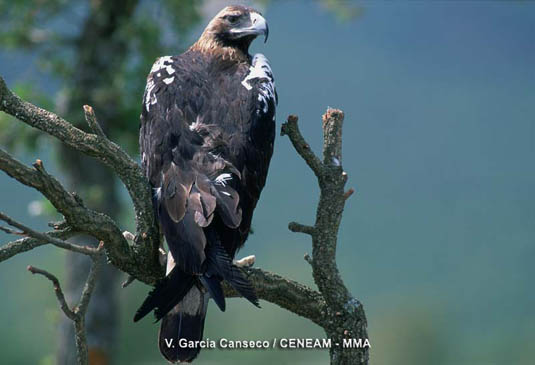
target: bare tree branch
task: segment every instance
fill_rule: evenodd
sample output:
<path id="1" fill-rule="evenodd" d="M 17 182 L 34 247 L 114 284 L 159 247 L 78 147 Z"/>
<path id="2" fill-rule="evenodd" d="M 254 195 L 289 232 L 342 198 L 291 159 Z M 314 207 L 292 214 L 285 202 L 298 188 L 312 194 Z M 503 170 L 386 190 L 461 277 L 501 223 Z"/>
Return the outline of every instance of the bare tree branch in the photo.
<path id="1" fill-rule="evenodd" d="M 100 255 L 102 243 L 97 249 L 99 256 L 92 256 L 92 263 L 87 280 L 81 295 L 79 303 L 72 310 L 68 305 L 57 277 L 45 270 L 32 266 L 28 266 L 28 270 L 33 274 L 38 274 L 42 275 L 52 282 L 54 286 L 54 292 L 59 303 L 61 309 L 68 318 L 73 321 L 76 340 L 77 361 L 78 365 L 87 365 L 89 360 L 87 348 L 87 341 L 85 333 L 85 314 L 95 286 L 95 282 L 102 263 L 103 256 Z"/>
<path id="2" fill-rule="evenodd" d="M 304 234 L 313 235 L 315 231 L 315 228 L 311 226 L 305 225 L 295 222 L 290 222 L 288 226 L 289 230 L 293 232 L 304 233 Z"/>
<path id="3" fill-rule="evenodd" d="M 344 199 L 346 200 L 356 191 L 352 188 L 348 189 L 344 194 Z"/>
<path id="4" fill-rule="evenodd" d="M 102 138 L 107 139 L 107 138 L 102 128 L 98 122 L 93 109 L 90 105 L 85 105 L 83 106 L 86 120 L 91 129 L 95 132 L 95 134 L 101 137 Z"/>
<path id="5" fill-rule="evenodd" d="M 100 235 L 95 238 L 107 242 L 106 250 L 117 248 L 120 252 L 109 255 L 113 257 L 122 257 L 134 256 L 137 261 L 137 270 L 133 267 L 128 268 L 133 271 L 139 271 L 133 275 L 145 282 L 153 283 L 161 276 L 163 271 L 158 265 L 158 251 L 160 236 L 153 212 L 150 187 L 139 165 L 125 152 L 116 144 L 101 136 L 87 133 L 75 127 L 70 123 L 53 113 L 33 105 L 21 99 L 7 88 L 4 80 L 0 76 L 0 111 L 4 111 L 25 123 L 55 137 L 67 145 L 80 152 L 95 158 L 114 170 L 126 187 L 128 191 L 134 206 L 136 221 L 136 245 L 127 250 L 126 241 L 122 238 L 110 239 L 109 234 Z M 117 261 L 113 264 L 123 271 L 127 260 Z M 94 123 L 98 124 L 95 117 Z"/>
<path id="6" fill-rule="evenodd" d="M 95 284 L 96 279 L 104 258 L 102 254 L 103 242 L 95 249 L 97 253 L 96 255 L 91 255 L 92 263 L 87 279 L 78 304 L 72 310 L 67 303 L 59 282 L 56 276 L 45 270 L 30 266 L 26 268 L 33 274 L 39 274 L 50 280 L 53 284 L 55 293 L 62 310 L 67 317 L 72 320 L 75 328 L 75 339 L 77 351 L 77 361 L 78 365 L 88 365 L 88 352 L 85 325 L 85 316 L 87 309 Z"/>
<path id="7" fill-rule="evenodd" d="M 106 243 L 104 248 L 111 263 L 130 275 L 128 282 L 135 278 L 150 284 L 154 283 L 164 275 L 158 259 L 158 248 L 161 240 L 153 212 L 149 185 L 140 168 L 119 146 L 108 140 L 98 123 L 93 110 L 88 106 L 84 107 L 87 122 L 95 134 L 85 133 L 58 116 L 24 101 L 12 93 L 0 77 L 0 110 L 12 115 L 20 120 L 57 138 L 67 145 L 106 164 L 116 173 L 125 185 L 133 202 L 136 219 L 136 230 L 134 245 L 129 245 L 117 224 L 108 216 L 88 209 L 76 194 L 67 192 L 57 180 L 46 172 L 41 161 L 37 160 L 32 169 L 17 161 L 6 152 L 0 149 L 0 169 L 18 181 L 41 192 L 65 218 L 65 224 L 56 232 L 42 233 L 36 232 L 4 215 L 0 217 L 32 237 L 15 241 L 0 248 L 0 261 L 40 245 L 44 241 L 53 243 L 67 249 L 90 252 L 70 244 L 66 245 L 64 240 L 74 232 L 88 234 Z M 337 236 L 346 199 L 353 193 L 353 188 L 345 192 L 344 187 L 348 177 L 342 167 L 342 135 L 343 111 L 329 108 L 323 117 L 323 159 L 317 157 L 299 131 L 296 116 L 289 116 L 287 122 L 282 125 L 281 135 L 287 135 L 298 153 L 317 176 L 320 189 L 320 196 L 314 226 L 309 226 L 293 222 L 288 225 L 292 231 L 308 234 L 312 239 L 312 255 L 305 254 L 305 260 L 311 265 L 314 279 L 319 291 L 283 277 L 257 268 L 243 268 L 255 287 L 259 298 L 269 301 L 308 319 L 321 326 L 336 345 L 349 338 L 367 339 L 366 319 L 362 305 L 351 294 L 341 278 L 336 263 Z M 72 312 L 76 315 L 75 325 L 80 365 L 87 356 L 83 315 L 87 307 L 99 266 L 103 244 L 91 255 L 93 265 L 78 305 Z M 331 364 L 368 364 L 369 348 L 346 348 L 337 345 L 330 350 Z M 226 285 L 225 292 L 228 296 L 237 296 L 236 292 Z"/>
<path id="8" fill-rule="evenodd" d="M 304 285 L 274 273 L 257 268 L 244 268 L 245 273 L 254 286 L 258 297 L 279 306 L 305 318 L 309 319 L 320 326 L 324 326 L 324 314 L 327 309 L 324 301 L 320 293 L 311 289 Z M 240 295 L 228 284 L 224 282 L 224 289 L 226 297 L 236 297 Z"/>
<path id="9" fill-rule="evenodd" d="M 67 242 L 55 237 L 46 235 L 46 234 L 35 231 L 28 227 L 14 220 L 8 216 L 1 212 L 0 213 L 0 220 L 4 221 L 10 225 L 17 228 L 21 230 L 23 234 L 41 241 L 50 243 L 58 247 L 80 253 L 88 255 L 95 255 L 99 253 L 98 249 L 87 246 L 82 246 L 74 244 Z"/>
<path id="10" fill-rule="evenodd" d="M 289 137 L 296 150 L 314 172 L 318 179 L 320 190 L 320 200 L 317 207 L 316 220 L 313 229 L 308 228 L 304 229 L 302 225 L 290 224 L 290 230 L 301 232 L 305 229 L 312 237 L 312 257 L 306 255 L 305 260 L 311 264 L 315 283 L 316 283 L 329 311 L 323 328 L 334 343 L 342 344 L 344 339 L 353 338 L 367 339 L 367 323 L 362 305 L 350 294 L 339 273 L 336 263 L 336 252 L 338 231 L 346 199 L 349 195 L 343 191 L 348 176 L 342 169 L 342 127 L 344 116 L 343 111 L 329 108 L 323 116 L 323 127 L 324 141 L 322 162 L 311 152 L 297 125 L 297 117 L 289 116 L 287 122 L 282 125 L 281 132 Z M 340 347 L 330 348 L 331 364 L 367 364 L 369 359 L 369 348 L 344 348 Z"/>
<path id="11" fill-rule="evenodd" d="M 299 130 L 298 123 L 298 117 L 295 115 L 291 115 L 287 118 L 287 122 L 282 125 L 281 130 L 281 136 L 288 135 L 294 147 L 298 153 L 305 161 L 309 167 L 310 167 L 317 177 L 320 177 L 321 173 L 321 162 L 311 149 L 309 144 L 305 140 L 302 136 Z"/>
<path id="12" fill-rule="evenodd" d="M 72 320 L 76 320 L 76 316 L 75 312 L 71 310 L 67 303 L 59 282 L 58 278 L 47 271 L 28 265 L 27 270 L 34 274 L 38 274 L 43 276 L 50 280 L 53 284 L 55 294 L 62 310 L 67 317 Z"/>
<path id="13" fill-rule="evenodd" d="M 6 152 L 0 148 L 0 169 L 16 180 L 41 192 L 65 218 L 67 223 L 74 231 L 91 235 L 99 240 L 107 242 L 106 249 L 113 264 L 120 269 L 130 273 L 140 280 L 150 284 L 156 282 L 161 276 L 163 272 L 157 261 L 149 265 L 145 263 L 152 260 L 147 260 L 145 254 L 152 255 L 152 250 L 143 251 L 134 249 L 142 246 L 130 247 L 114 221 L 106 215 L 87 208 L 77 194 L 68 192 L 57 179 L 47 173 L 41 160 L 36 160 L 32 168 L 18 161 Z M 147 233 L 143 232 L 137 236 L 145 242 L 149 240 Z M 0 89 L 2 81 L 0 77 Z M 153 216 L 152 210 L 149 215 Z M 0 110 L 3 103 L 0 103 Z"/>
<path id="14" fill-rule="evenodd" d="M 49 242 L 34 238 L 30 237 L 25 237 L 11 242 L 4 245 L 0 247 L 0 262 L 8 259 L 17 254 L 28 251 L 34 248 L 44 245 L 49 244 Z M 76 234 L 76 233 L 69 229 L 62 230 L 50 231 L 43 234 L 52 237 L 62 239 L 67 239 Z"/>
<path id="15" fill-rule="evenodd" d="M 79 303 L 76 307 L 75 310 L 76 313 L 81 313 L 85 314 L 92 293 L 94 289 L 95 285 L 96 278 L 102 264 L 103 255 L 98 256 L 93 258 L 93 262 L 90 269 L 86 283 L 82 291 Z M 101 241 L 96 249 L 97 253 L 101 253 L 105 243 Z"/>

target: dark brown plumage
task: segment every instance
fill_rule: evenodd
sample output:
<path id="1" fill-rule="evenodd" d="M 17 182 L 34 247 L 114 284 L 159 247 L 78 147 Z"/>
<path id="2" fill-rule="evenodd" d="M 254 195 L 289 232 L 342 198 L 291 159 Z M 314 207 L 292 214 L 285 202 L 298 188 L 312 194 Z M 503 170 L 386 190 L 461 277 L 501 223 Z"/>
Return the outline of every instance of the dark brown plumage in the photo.
<path id="1" fill-rule="evenodd" d="M 220 282 L 225 279 L 246 298 L 258 306 L 258 301 L 250 283 L 232 263 L 235 254 L 248 237 L 253 212 L 265 183 L 274 143 L 276 94 L 271 69 L 265 57 L 260 54 L 251 57 L 248 53 L 249 44 L 259 35 L 267 36 L 267 25 L 263 17 L 253 9 L 240 6 L 232 6 L 224 9 L 210 22 L 197 42 L 186 52 L 178 56 L 161 57 L 155 63 L 148 77 L 141 116 L 140 141 L 143 168 L 154 190 L 154 204 L 156 213 L 169 248 L 167 275 L 149 295 L 136 314 L 134 321 L 139 320 L 154 308 L 157 319 L 163 318 L 160 330 L 160 351 L 170 361 L 191 361 L 198 353 L 199 349 L 185 349 L 178 346 L 179 339 L 201 340 L 208 297 L 212 297 L 221 309 L 226 309 Z"/>

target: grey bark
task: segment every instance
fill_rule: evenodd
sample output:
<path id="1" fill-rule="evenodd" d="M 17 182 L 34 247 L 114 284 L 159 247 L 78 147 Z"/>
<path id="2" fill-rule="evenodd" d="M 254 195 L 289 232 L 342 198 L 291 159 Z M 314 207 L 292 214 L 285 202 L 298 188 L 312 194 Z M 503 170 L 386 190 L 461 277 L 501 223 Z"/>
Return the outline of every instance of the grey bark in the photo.
<path id="1" fill-rule="evenodd" d="M 306 261 L 311 264 L 318 291 L 276 274 L 259 269 L 249 268 L 245 269 L 260 298 L 269 301 L 308 319 L 321 326 L 334 345 L 330 350 L 331 364 L 367 364 L 369 360 L 369 348 L 345 348 L 341 346 L 344 339 L 367 339 L 367 322 L 362 304 L 350 294 L 340 275 L 336 263 L 336 251 L 338 230 L 346 201 L 352 193 L 352 189 L 344 191 L 348 176 L 342 169 L 342 124 L 344 116 L 341 110 L 328 109 L 323 118 L 324 147 L 322 160 L 316 156 L 299 131 L 296 116 L 289 116 L 280 133 L 288 136 L 296 150 L 316 175 L 320 189 L 320 196 L 315 223 L 311 226 L 293 222 L 288 225 L 290 230 L 310 235 L 312 239 L 312 256 L 305 256 Z M 93 157 L 111 168 L 125 185 L 134 204 L 136 223 L 135 243 L 131 245 L 126 242 L 117 224 L 108 216 L 88 208 L 77 195 L 67 192 L 56 179 L 44 171 L 41 163 L 34 164 L 34 169 L 27 167 L 0 150 L 0 169 L 18 181 L 39 190 L 65 216 L 65 223 L 53 225 L 57 232 L 54 236 L 66 235 L 66 229 L 76 232 L 84 232 L 101 241 L 111 264 L 139 280 L 153 285 L 164 273 L 158 261 L 158 249 L 160 237 L 152 211 L 150 188 L 138 164 L 105 136 L 97 126 L 92 109 L 86 106 L 86 118 L 94 133 L 86 133 L 54 114 L 25 102 L 12 93 L 0 77 L 0 110 L 14 116 L 20 120 L 59 139 L 64 143 L 89 156 Z M 36 247 L 36 242 L 24 239 L 0 247 L 0 260 L 9 258 L 14 254 L 28 250 L 27 246 Z M 53 234 L 41 236 L 43 241 L 54 243 Z M 234 292 L 226 286 L 225 290 L 226 296 L 237 296 Z"/>

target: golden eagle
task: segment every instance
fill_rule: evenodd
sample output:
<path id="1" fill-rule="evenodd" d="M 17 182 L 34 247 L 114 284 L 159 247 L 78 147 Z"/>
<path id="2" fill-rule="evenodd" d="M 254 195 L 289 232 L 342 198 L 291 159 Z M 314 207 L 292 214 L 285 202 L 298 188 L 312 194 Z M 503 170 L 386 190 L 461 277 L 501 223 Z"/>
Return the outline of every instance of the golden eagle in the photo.
<path id="1" fill-rule="evenodd" d="M 197 341 L 202 339 L 208 299 L 212 298 L 221 310 L 225 311 L 225 300 L 221 285 L 224 279 L 249 301 L 258 306 L 258 300 L 253 287 L 232 261 L 238 249 L 243 245 L 249 234 L 253 212 L 265 183 L 273 148 L 275 132 L 275 111 L 277 99 L 271 67 L 263 54 L 250 55 L 247 48 L 258 35 L 268 36 L 268 26 L 261 14 L 255 10 L 244 6 L 229 6 L 220 11 L 210 22 L 197 42 L 181 55 L 160 57 L 154 64 L 148 76 L 143 100 L 139 141 L 143 168 L 154 191 L 153 201 L 156 215 L 169 248 L 166 277 L 152 290 L 133 318 L 136 322 L 154 309 L 157 321 L 162 319 L 159 336 L 159 348 L 164 357 L 171 362 L 192 361 L 201 349 L 178 345 L 180 340 Z"/>

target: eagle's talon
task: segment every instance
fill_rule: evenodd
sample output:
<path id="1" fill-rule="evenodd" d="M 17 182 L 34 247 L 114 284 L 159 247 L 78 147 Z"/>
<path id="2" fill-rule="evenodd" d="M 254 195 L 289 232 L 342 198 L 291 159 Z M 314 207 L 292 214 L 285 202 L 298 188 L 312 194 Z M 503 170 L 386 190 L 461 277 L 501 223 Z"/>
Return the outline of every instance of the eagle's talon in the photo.
<path id="1" fill-rule="evenodd" d="M 124 238 L 128 241 L 133 242 L 135 241 L 135 235 L 128 231 L 125 231 L 122 233 Z"/>
<path id="2" fill-rule="evenodd" d="M 254 266 L 255 260 L 255 255 L 250 255 L 239 260 L 235 260 L 234 263 L 237 267 L 245 268 Z"/>
<path id="3" fill-rule="evenodd" d="M 167 260 L 167 253 L 161 246 L 159 249 L 159 261 L 162 266 L 166 266 Z"/>

